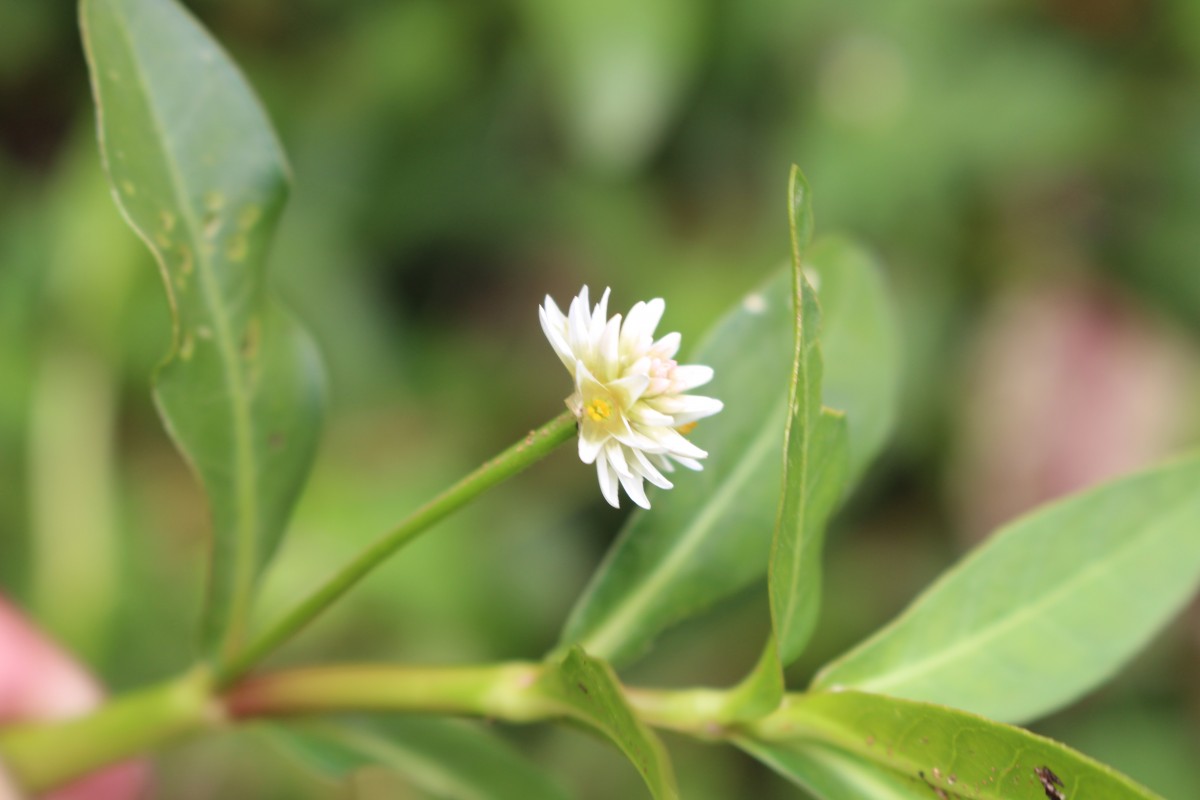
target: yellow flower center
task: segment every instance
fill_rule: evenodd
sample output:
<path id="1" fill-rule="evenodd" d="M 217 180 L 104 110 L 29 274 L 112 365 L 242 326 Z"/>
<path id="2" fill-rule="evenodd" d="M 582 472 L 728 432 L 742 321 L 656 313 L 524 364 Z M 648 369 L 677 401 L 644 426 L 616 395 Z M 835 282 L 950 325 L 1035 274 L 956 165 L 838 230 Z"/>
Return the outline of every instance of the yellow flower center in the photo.
<path id="1" fill-rule="evenodd" d="M 690 433 L 697 427 L 698 423 L 697 421 L 693 421 L 685 424 L 675 429 L 682 435 L 686 435 Z"/>
<path id="2" fill-rule="evenodd" d="M 601 398 L 595 398 L 586 405 L 585 410 L 587 414 L 593 421 L 598 422 L 608 421 L 612 414 L 612 407 L 609 402 Z"/>

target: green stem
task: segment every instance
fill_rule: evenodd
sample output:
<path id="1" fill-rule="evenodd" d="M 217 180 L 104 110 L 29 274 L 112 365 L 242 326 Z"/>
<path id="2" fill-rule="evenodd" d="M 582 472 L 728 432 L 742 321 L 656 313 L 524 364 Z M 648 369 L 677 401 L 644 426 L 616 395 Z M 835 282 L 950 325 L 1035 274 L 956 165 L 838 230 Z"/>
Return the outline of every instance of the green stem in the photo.
<path id="1" fill-rule="evenodd" d="M 560 707 L 533 689 L 544 668 L 536 663 L 510 662 L 492 665 L 439 668 L 418 668 L 381 665 L 343 665 L 278 672 L 247 680 L 231 689 L 224 697 L 225 708 L 231 718 L 240 719 L 354 711 L 375 711 L 409 713 L 433 713 L 478 716 L 515 722 L 527 722 L 561 716 Z"/>
<path id="2" fill-rule="evenodd" d="M 196 671 L 170 682 L 142 690 L 113 700 L 89 715 L 64 721 L 20 724 L 0 729 L 0 762 L 17 785 L 30 792 L 40 792 L 56 787 L 101 767 L 132 757 L 184 735 L 223 722 L 223 711 L 211 695 L 211 680 L 207 672 Z"/>
<path id="3" fill-rule="evenodd" d="M 377 540 L 248 645 L 244 650 L 218 670 L 216 682 L 220 688 L 231 685 L 288 640 L 400 548 L 485 490 L 516 474 L 542 458 L 558 445 L 570 439 L 575 434 L 575 417 L 565 412 L 487 462 L 417 510 L 395 528 Z"/>

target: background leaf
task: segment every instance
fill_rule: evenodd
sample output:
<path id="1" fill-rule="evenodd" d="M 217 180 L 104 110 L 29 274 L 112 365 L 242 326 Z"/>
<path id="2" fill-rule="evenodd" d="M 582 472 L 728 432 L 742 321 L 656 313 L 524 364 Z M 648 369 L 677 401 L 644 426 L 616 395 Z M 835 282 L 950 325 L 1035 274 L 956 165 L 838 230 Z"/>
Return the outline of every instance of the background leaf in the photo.
<path id="1" fill-rule="evenodd" d="M 665 750 L 655 734 L 639 720 L 628 706 L 615 676 L 608 664 L 592 658 L 579 647 L 575 646 L 568 649 L 557 662 L 549 666 L 538 682 L 536 689 L 540 694 L 562 705 L 562 713 L 608 739 L 626 755 L 641 775 L 654 798 L 678 798 L 672 769 Z"/>
<path id="2" fill-rule="evenodd" d="M 791 269 L 786 267 L 745 298 L 714 326 L 689 360 L 713 366 L 716 374 L 709 393 L 725 402 L 725 411 L 701 424 L 690 437 L 710 453 L 703 472 L 680 475 L 673 490 L 655 494 L 651 513 L 635 512 L 570 616 L 562 637 L 564 642 L 582 642 L 589 652 L 621 664 L 641 653 L 661 631 L 751 584 L 765 573 L 782 479 L 782 444 L 794 325 L 791 310 Z M 846 412 L 850 444 L 849 475 L 861 476 L 886 439 L 892 423 L 897 387 L 895 320 L 879 268 L 868 253 L 843 238 L 821 239 L 806 257 L 806 266 L 816 277 L 824 313 L 822 343 L 827 354 L 823 392 L 826 400 Z"/>
<path id="3" fill-rule="evenodd" d="M 312 460 L 321 420 L 322 375 L 316 350 L 297 325 L 268 294 L 264 272 L 268 246 L 287 193 L 286 163 L 265 114 L 235 66 L 191 16 L 171 0 L 83 0 L 81 19 L 98 113 L 101 147 L 114 195 L 126 219 L 153 252 L 160 265 L 173 315 L 174 342 L 155 379 L 155 398 L 166 427 L 206 488 L 212 512 L 214 539 L 205 639 L 210 647 L 235 641 L 246 616 L 256 578 L 279 540 Z"/>
<path id="4" fill-rule="evenodd" d="M 785 762 L 790 758 L 780 754 L 795 744 L 805 746 L 813 742 L 825 744 L 927 784 L 927 796 L 971 797 L 980 800 L 1043 800 L 1047 796 L 1035 770 L 1047 768 L 1062 781 L 1061 791 L 1068 798 L 1103 798 L 1107 800 L 1150 800 L 1157 796 L 1117 772 L 1058 743 L 1032 733 L 954 709 L 852 691 L 790 696 L 784 708 L 754 728 L 754 738 L 772 743 L 764 750 Z M 844 758 L 843 765 L 853 764 L 853 758 Z"/>
<path id="5" fill-rule="evenodd" d="M 950 705 L 1007 721 L 1029 720 L 1065 705 L 1108 678 L 1155 634 L 1192 596 L 1200 577 L 1200 459 L 1193 458 L 1106 485 L 1044 508 L 1004 528 L 921 595 L 898 619 L 848 654 L 826 667 L 815 679 L 814 688 L 846 687 Z"/>
<path id="6" fill-rule="evenodd" d="M 408 782 L 435 797 L 447 800 L 566 800 L 568 793 L 504 742 L 468 723 L 434 718 L 379 718 L 360 724 L 313 723 L 265 726 L 264 730 L 273 742 L 319 773 L 339 781 L 348 780 L 355 772 L 370 766 L 381 766 L 404 776 Z"/>
<path id="7" fill-rule="evenodd" d="M 705 15 L 701 9 L 685 0 L 663 0 L 649 4 L 633 0 L 612 0 L 602 5 L 557 2 L 553 0 L 524 0 L 525 21 L 554 93 L 558 115 L 572 147 L 586 165 L 625 173 L 649 157 L 662 139 L 694 77 L 702 50 Z"/>
<path id="8" fill-rule="evenodd" d="M 821 347 L 823 359 L 823 404 L 846 413 L 849 454 L 846 485 L 854 488 L 887 442 L 895 422 L 900 388 L 900 327 L 881 269 L 872 253 L 846 237 L 824 235 L 805 255 L 806 275 L 817 291 L 822 315 Z"/>

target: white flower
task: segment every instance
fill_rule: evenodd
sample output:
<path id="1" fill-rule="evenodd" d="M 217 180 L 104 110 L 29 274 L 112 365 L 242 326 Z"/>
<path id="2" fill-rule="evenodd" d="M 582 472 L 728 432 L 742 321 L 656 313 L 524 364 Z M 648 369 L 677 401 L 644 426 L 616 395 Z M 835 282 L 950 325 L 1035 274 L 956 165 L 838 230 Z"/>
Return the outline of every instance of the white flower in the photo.
<path id="1" fill-rule="evenodd" d="M 713 398 L 684 394 L 712 380 L 714 370 L 704 365 L 678 365 L 674 359 L 680 345 L 680 334 L 671 332 L 656 341 L 653 335 L 666 307 L 661 298 L 635 304 L 623 322 L 620 314 L 607 318 L 608 289 L 594 309 L 590 309 L 586 285 L 564 315 L 548 295 L 539 312 L 542 327 L 551 345 L 575 380 L 575 389 L 565 402 L 579 421 L 579 454 L 584 464 L 596 463 L 601 491 L 611 506 L 618 507 L 618 481 L 632 501 L 645 508 L 650 508 L 642 481 L 664 488 L 673 487 L 661 471 L 674 472 L 673 461 L 693 470 L 703 469 L 698 460 L 708 455 L 689 441 L 679 430 L 721 410 L 724 404 Z"/>

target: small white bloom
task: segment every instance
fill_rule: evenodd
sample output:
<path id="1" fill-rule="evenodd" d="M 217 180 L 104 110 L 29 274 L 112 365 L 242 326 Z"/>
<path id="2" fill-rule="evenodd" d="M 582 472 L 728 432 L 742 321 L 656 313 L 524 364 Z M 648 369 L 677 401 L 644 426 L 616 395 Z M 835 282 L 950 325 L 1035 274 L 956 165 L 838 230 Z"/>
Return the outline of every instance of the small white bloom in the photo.
<path id="1" fill-rule="evenodd" d="M 585 285 L 564 315 L 548 295 L 539 311 L 541 325 L 552 347 L 574 379 L 575 389 L 565 402 L 579 421 L 579 454 L 584 464 L 596 463 L 601 491 L 611 506 L 618 507 L 618 482 L 633 501 L 644 508 L 650 508 L 642 482 L 669 489 L 673 485 L 661 472 L 674 472 L 673 461 L 693 470 L 703 469 L 699 461 L 708 454 L 690 442 L 678 429 L 720 411 L 724 404 L 712 398 L 685 393 L 710 381 L 714 373 L 710 366 L 678 365 L 674 359 L 680 345 L 680 335 L 674 332 L 655 340 L 653 335 L 666 307 L 661 298 L 635 304 L 623 321 L 620 314 L 607 318 L 608 289 L 593 310 Z"/>

